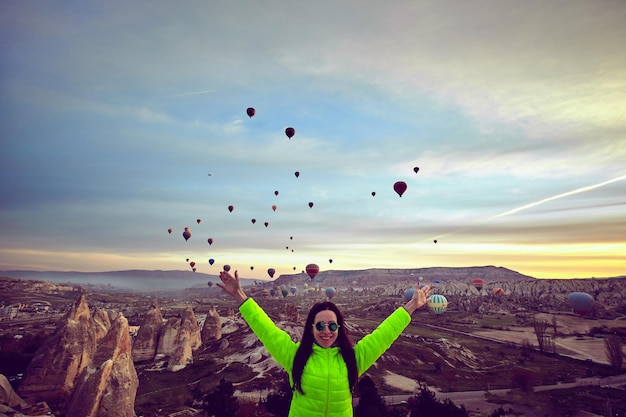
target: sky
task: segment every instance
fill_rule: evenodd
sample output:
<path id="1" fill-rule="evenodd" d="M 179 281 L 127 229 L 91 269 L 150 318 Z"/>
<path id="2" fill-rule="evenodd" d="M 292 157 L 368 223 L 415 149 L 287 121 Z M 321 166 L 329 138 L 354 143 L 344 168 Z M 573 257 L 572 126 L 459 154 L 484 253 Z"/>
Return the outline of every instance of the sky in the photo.
<path id="1" fill-rule="evenodd" d="M 227 264 L 247 278 L 268 279 L 267 268 L 274 268 L 277 275 L 300 272 L 313 262 L 323 271 L 398 268 L 501 266 L 538 278 L 578 278 L 626 275 L 626 3 L 620 0 L 488 1 L 319 1 L 315 2 L 253 1 L 73 1 L 42 2 L 0 2 L 0 270 L 110 271 L 131 269 L 188 270 L 216 274 Z M 397 180 L 408 184 L 402 197 L 393 190 Z M 187 242 L 181 234 L 187 226 L 193 235 Z M 296 129 L 291 140 L 284 134 L 287 126 Z M 245 114 L 248 106 L 257 110 L 253 118 Z"/>

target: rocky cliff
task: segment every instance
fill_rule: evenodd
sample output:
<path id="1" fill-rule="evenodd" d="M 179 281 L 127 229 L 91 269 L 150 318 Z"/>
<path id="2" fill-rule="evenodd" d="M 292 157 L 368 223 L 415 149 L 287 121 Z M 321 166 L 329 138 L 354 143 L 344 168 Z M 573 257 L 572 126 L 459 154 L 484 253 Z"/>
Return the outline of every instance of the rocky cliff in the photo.
<path id="1" fill-rule="evenodd" d="M 221 318 L 213 305 L 208 312 L 201 331 L 201 338 L 203 343 L 207 343 L 213 341 L 220 340 L 222 337 L 222 327 Z"/>
<path id="2" fill-rule="evenodd" d="M 137 362 L 142 361 L 152 360 L 155 358 L 157 350 L 159 338 L 163 327 L 163 317 L 161 312 L 157 305 L 153 303 L 146 314 L 144 321 L 141 325 L 137 334 L 133 342 L 132 351 L 133 360 Z"/>

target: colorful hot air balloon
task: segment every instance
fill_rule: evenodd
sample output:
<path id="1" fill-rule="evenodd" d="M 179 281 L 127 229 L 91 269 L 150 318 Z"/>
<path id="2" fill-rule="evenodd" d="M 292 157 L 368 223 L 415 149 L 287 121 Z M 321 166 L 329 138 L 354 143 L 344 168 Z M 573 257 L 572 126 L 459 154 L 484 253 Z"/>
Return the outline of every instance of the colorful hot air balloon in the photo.
<path id="1" fill-rule="evenodd" d="M 492 295 L 499 296 L 503 296 L 505 295 L 505 291 L 501 288 L 497 287 L 492 289 Z"/>
<path id="2" fill-rule="evenodd" d="M 214 259 L 212 258 L 208 260 L 208 262 L 211 266 L 212 265 L 214 264 Z"/>
<path id="3" fill-rule="evenodd" d="M 393 187 L 395 192 L 401 197 L 403 195 L 407 188 L 407 184 L 403 181 L 398 181 L 394 183 Z"/>
<path id="4" fill-rule="evenodd" d="M 479 292 L 483 288 L 484 282 L 484 280 L 480 278 L 477 278 L 472 280 L 472 284 Z"/>
<path id="5" fill-rule="evenodd" d="M 290 140 L 295 134 L 295 129 L 292 127 L 287 127 L 285 130 L 286 137 L 287 136 Z"/>
<path id="6" fill-rule="evenodd" d="M 223 270 L 227 272 L 230 271 L 231 267 L 230 265 L 224 265 Z"/>
<path id="7" fill-rule="evenodd" d="M 207 240 L 210 246 L 211 245 L 212 245 L 214 241 L 213 238 L 208 238 Z"/>
<path id="8" fill-rule="evenodd" d="M 580 316 L 584 316 L 588 314 L 592 308 L 594 302 L 593 298 L 590 294 L 582 292 L 573 292 L 568 295 L 568 300 L 574 312 Z"/>
<path id="9" fill-rule="evenodd" d="M 188 226 L 184 228 L 183 236 L 186 241 L 191 237 L 191 232 Z"/>
<path id="10" fill-rule="evenodd" d="M 327 299 L 332 299 L 334 296 L 336 292 L 336 289 L 333 287 L 327 287 L 325 290 L 326 296 L 329 298 Z"/>
<path id="11" fill-rule="evenodd" d="M 309 276 L 311 280 L 313 280 L 319 271 L 319 269 L 318 265 L 314 264 L 308 264 L 306 267 L 306 272 Z"/>
<path id="12" fill-rule="evenodd" d="M 234 206 L 230 205 L 228 207 L 229 212 L 232 212 L 234 210 Z"/>
<path id="13" fill-rule="evenodd" d="M 273 268 L 269 268 L 267 271 L 268 275 L 272 278 L 273 278 L 275 273 L 275 269 Z"/>
<path id="14" fill-rule="evenodd" d="M 434 294 L 429 297 L 427 302 L 429 310 L 437 315 L 443 314 L 447 308 L 448 300 L 442 295 L 438 294 Z"/>
<path id="15" fill-rule="evenodd" d="M 250 107 L 246 110 L 247 115 L 251 118 L 255 115 L 256 111 L 254 108 Z"/>

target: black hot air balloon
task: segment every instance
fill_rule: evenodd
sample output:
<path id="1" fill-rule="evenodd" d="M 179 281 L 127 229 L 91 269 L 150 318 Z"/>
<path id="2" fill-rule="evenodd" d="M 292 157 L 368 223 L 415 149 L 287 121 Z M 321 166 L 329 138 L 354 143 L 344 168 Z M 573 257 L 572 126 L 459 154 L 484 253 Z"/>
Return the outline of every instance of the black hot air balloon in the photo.
<path id="1" fill-rule="evenodd" d="M 297 170 L 294 174 L 296 177 L 297 179 L 300 175 L 300 172 L 298 171 Z"/>
<path id="2" fill-rule="evenodd" d="M 169 235 L 170 234 L 172 233 L 172 229 L 170 227 L 168 230 Z"/>
<path id="3" fill-rule="evenodd" d="M 227 272 L 230 271 L 231 267 L 230 265 L 224 265 L 223 270 Z"/>
<path id="4" fill-rule="evenodd" d="M 211 244 L 212 246 L 213 241 L 214 242 L 213 238 L 208 238 L 208 240 L 207 240 L 210 246 Z"/>
<path id="5" fill-rule="evenodd" d="M 208 262 L 211 266 L 212 265 L 214 264 L 214 259 L 212 258 L 208 260 Z"/>
<path id="6" fill-rule="evenodd" d="M 275 269 L 273 268 L 269 268 L 267 271 L 269 276 L 272 278 L 273 278 L 275 273 Z"/>
<path id="7" fill-rule="evenodd" d="M 264 226 L 267 228 L 269 226 L 269 222 L 264 222 Z"/>
<path id="8" fill-rule="evenodd" d="M 184 228 L 183 236 L 186 241 L 191 237 L 191 232 L 188 226 Z"/>
<path id="9" fill-rule="evenodd" d="M 277 197 L 279 195 L 279 191 L 277 190 L 275 190 L 274 193 Z"/>
<path id="10" fill-rule="evenodd" d="M 394 183 L 393 187 L 396 193 L 401 197 L 402 197 L 407 188 L 407 184 L 403 181 L 398 181 Z"/>
<path id="11" fill-rule="evenodd" d="M 254 108 L 250 107 L 246 110 L 247 115 L 251 118 L 255 115 L 256 111 Z"/>
<path id="12" fill-rule="evenodd" d="M 310 208 L 313 208 L 314 204 L 313 202 L 309 202 L 308 205 Z"/>
<path id="13" fill-rule="evenodd" d="M 420 168 L 416 166 L 416 167 L 413 168 L 413 170 L 415 173 L 419 173 L 418 172 Z"/>
<path id="14" fill-rule="evenodd" d="M 286 137 L 287 136 L 290 140 L 295 134 L 295 129 L 292 127 L 287 127 L 285 130 Z"/>
<path id="15" fill-rule="evenodd" d="M 230 205 L 228 207 L 229 212 L 232 212 L 234 210 L 234 206 Z"/>
<path id="16" fill-rule="evenodd" d="M 255 224 L 256 223 L 256 219 L 254 218 L 252 219 L 251 220 L 252 224 Z"/>
<path id="17" fill-rule="evenodd" d="M 374 191 L 370 193 L 372 194 L 371 195 L 374 197 L 376 194 L 376 192 Z"/>

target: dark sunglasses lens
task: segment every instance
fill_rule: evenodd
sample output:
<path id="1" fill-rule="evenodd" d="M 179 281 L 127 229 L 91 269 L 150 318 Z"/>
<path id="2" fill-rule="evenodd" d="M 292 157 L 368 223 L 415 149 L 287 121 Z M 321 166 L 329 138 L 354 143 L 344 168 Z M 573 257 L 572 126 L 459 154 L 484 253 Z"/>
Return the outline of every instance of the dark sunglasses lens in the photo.
<path id="1" fill-rule="evenodd" d="M 323 331 L 325 328 L 325 323 L 323 322 L 319 322 L 315 324 L 316 329 L 319 331 Z"/>
<path id="2" fill-rule="evenodd" d="M 330 331 L 334 332 L 337 331 L 338 327 L 338 324 L 334 322 L 330 322 L 328 326 Z"/>
<path id="3" fill-rule="evenodd" d="M 326 328 L 326 323 L 322 322 L 318 322 L 314 325 L 317 330 L 321 332 L 322 331 Z M 329 330 L 332 332 L 333 332 L 337 331 L 338 327 L 339 327 L 337 323 L 333 322 L 330 322 L 328 325 Z"/>

